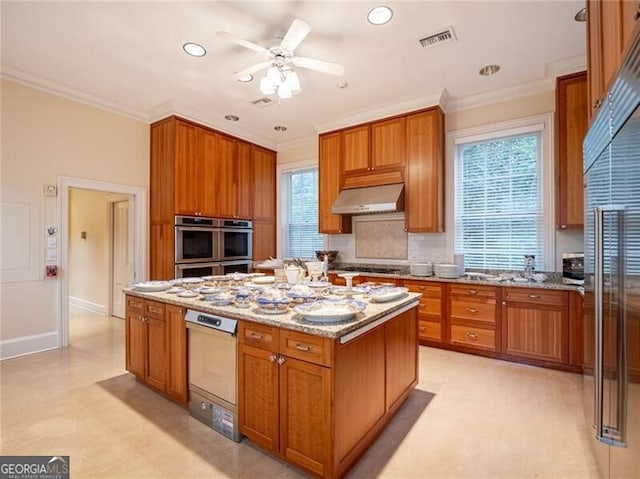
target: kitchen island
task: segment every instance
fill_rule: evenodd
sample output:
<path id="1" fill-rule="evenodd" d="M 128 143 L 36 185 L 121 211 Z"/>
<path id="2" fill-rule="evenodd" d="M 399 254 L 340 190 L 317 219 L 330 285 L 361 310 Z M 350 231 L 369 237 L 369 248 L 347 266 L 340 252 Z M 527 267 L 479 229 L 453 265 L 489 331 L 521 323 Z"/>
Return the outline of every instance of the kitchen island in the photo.
<path id="1" fill-rule="evenodd" d="M 315 476 L 331 478 L 343 476 L 371 444 L 395 414 L 418 382 L 418 335 L 417 306 L 421 294 L 408 293 L 400 299 L 383 303 L 368 302 L 365 310 L 349 321 L 327 324 L 311 323 L 292 311 L 276 315 L 261 314 L 256 308 L 241 309 L 234 306 L 216 306 L 199 299 L 184 299 L 165 293 L 146 293 L 127 289 L 127 369 L 141 377 L 139 368 L 131 368 L 131 358 L 136 356 L 139 348 L 146 348 L 146 359 L 161 363 L 165 369 L 165 391 L 158 387 L 161 370 L 148 364 L 142 370 L 154 371 L 151 386 L 167 395 L 169 383 L 182 376 L 173 370 L 184 360 L 186 372 L 186 334 L 183 314 L 189 309 L 238 319 L 237 378 L 237 411 L 240 432 L 256 445 Z M 168 326 L 162 334 L 155 324 L 151 333 L 157 340 L 155 345 L 136 339 L 140 323 L 151 329 L 150 319 L 158 322 L 163 310 L 167 312 Z M 149 305 L 155 313 L 146 319 L 144 311 L 150 311 Z M 166 361 L 161 362 L 162 350 Z"/>

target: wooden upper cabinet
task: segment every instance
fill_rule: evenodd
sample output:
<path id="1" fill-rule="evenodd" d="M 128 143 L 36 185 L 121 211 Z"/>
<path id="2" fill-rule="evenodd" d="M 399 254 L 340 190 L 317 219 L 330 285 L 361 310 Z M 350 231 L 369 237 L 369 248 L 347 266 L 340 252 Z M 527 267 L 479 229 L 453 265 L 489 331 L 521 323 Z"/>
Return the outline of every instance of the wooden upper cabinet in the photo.
<path id="1" fill-rule="evenodd" d="M 197 196 L 194 207 L 189 214 L 193 214 L 205 216 L 219 216 L 220 209 L 223 204 L 220 200 L 218 192 L 219 188 L 218 186 L 221 181 L 220 172 L 222 168 L 221 159 L 218 149 L 218 134 L 205 130 L 200 130 L 199 133 L 198 177 L 192 182 L 191 187 Z"/>
<path id="2" fill-rule="evenodd" d="M 193 214 L 199 210 L 198 191 L 198 186 L 201 171 L 199 167 L 199 139 L 198 141 L 199 132 L 196 126 L 177 120 L 175 120 L 175 163 L 174 167 L 175 175 L 174 206 L 176 214 Z"/>
<path id="3" fill-rule="evenodd" d="M 342 147 L 341 170 L 343 175 L 356 174 L 370 171 L 370 125 L 356 127 L 347 129 L 342 132 Z"/>
<path id="4" fill-rule="evenodd" d="M 252 147 L 252 156 L 254 173 L 253 178 L 254 187 L 253 206 L 253 220 L 270 220 L 275 221 L 276 215 L 276 153 L 256 146 Z"/>
<path id="5" fill-rule="evenodd" d="M 214 180 L 207 190 L 206 195 L 214 199 L 217 203 L 217 216 L 232 218 L 237 216 L 236 212 L 237 200 L 236 167 L 236 142 L 231 138 L 219 134 L 215 134 L 214 152 L 217 169 L 214 176 Z"/>
<path id="6" fill-rule="evenodd" d="M 372 149 L 371 154 L 371 170 L 382 168 L 386 168 L 401 167 L 405 165 L 406 154 L 405 147 L 405 117 L 400 117 L 374 123 L 371 126 Z"/>
<path id="7" fill-rule="evenodd" d="M 626 47 L 630 41 L 637 22 L 640 7 L 637 0 L 587 0 L 587 27 L 589 102 L 589 118 L 593 117 L 602 103 L 611 81 L 619 67 Z"/>
<path id="8" fill-rule="evenodd" d="M 244 218 L 248 219 L 252 217 L 252 206 L 253 174 L 253 169 L 251 157 L 251 146 L 249 143 L 238 141 L 237 150 L 237 157 L 235 173 L 235 181 L 237 189 L 236 207 L 235 209 L 237 218 Z"/>
<path id="9" fill-rule="evenodd" d="M 405 227 L 408 232 L 444 232 L 444 115 L 441 108 L 437 107 L 429 110 L 406 116 L 406 147 L 407 155 L 405 179 Z"/>
<path id="10" fill-rule="evenodd" d="M 583 164 L 582 143 L 588 128 L 588 97 L 586 71 L 575 74 L 564 76 L 557 79 L 556 90 L 556 229 L 583 228 Z"/>
<path id="11" fill-rule="evenodd" d="M 339 132 L 320 135 L 319 140 L 319 189 L 318 193 L 319 199 L 318 212 L 319 216 L 318 220 L 319 232 L 326 234 L 332 234 L 351 233 L 351 218 L 347 216 L 337 215 L 331 213 L 331 208 L 339 194 L 340 188 L 340 165 L 342 134 Z"/>

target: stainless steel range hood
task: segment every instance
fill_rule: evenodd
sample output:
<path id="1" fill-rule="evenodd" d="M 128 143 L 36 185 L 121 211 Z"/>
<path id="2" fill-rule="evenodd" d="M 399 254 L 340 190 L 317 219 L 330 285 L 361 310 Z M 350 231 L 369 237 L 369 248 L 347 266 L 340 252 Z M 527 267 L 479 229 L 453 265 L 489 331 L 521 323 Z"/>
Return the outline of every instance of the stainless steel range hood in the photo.
<path id="1" fill-rule="evenodd" d="M 404 184 L 393 184 L 391 185 L 386 185 L 342 190 L 333 205 L 331 210 L 333 214 L 352 215 L 396 212 L 404 210 L 404 196 L 403 192 L 404 188 Z"/>

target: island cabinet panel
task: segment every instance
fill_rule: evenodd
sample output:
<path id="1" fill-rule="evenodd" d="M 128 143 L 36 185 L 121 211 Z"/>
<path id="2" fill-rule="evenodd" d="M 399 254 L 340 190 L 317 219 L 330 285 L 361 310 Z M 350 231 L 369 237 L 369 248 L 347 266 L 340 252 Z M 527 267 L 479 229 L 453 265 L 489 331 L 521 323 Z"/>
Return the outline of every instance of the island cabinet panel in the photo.
<path id="1" fill-rule="evenodd" d="M 586 71 L 558 78 L 556 84 L 556 228 L 560 229 L 583 228 L 583 166 L 582 143 L 588 127 L 588 99 Z"/>
<path id="2" fill-rule="evenodd" d="M 413 280 L 404 280 L 403 285 L 413 292 L 417 292 L 422 294 L 418 310 L 419 327 L 418 328 L 419 339 L 427 344 L 431 342 L 439 343 L 444 340 L 442 334 L 444 330 L 443 321 L 445 317 L 444 306 L 445 284 L 436 282 Z"/>
<path id="3" fill-rule="evenodd" d="M 420 233 L 444 231 L 444 115 L 441 109 L 437 107 L 429 110 L 413 114 L 406 117 L 406 148 L 407 152 L 405 182 L 405 227 L 408 232 Z"/>
<path id="4" fill-rule="evenodd" d="M 413 347 L 418 341 L 418 325 L 417 320 L 401 315 L 387 322 L 384 327 L 385 331 L 386 387 L 386 411 L 397 409 L 405 398 L 404 394 L 409 384 L 417 385 L 418 377 L 418 359 L 417 348 Z"/>
<path id="5" fill-rule="evenodd" d="M 129 298 L 128 296 L 126 306 L 126 369 L 139 378 L 144 380 L 146 359 L 146 326 L 144 322 L 143 311 L 144 300 L 136 298 Z"/>
<path id="6" fill-rule="evenodd" d="M 280 367 L 280 435 L 281 451 L 287 460 L 321 476 L 325 475 L 330 462 L 330 447 L 331 425 L 331 369 L 285 356 Z"/>
<path id="7" fill-rule="evenodd" d="M 319 197 L 318 209 L 319 213 L 318 224 L 320 233 L 329 234 L 343 234 L 351 233 L 352 222 L 349 216 L 336 215 L 331 213 L 331 208 L 338 196 L 340 191 L 340 161 L 342 154 L 341 149 L 342 135 L 339 131 L 335 133 L 324 134 L 319 136 L 319 160 L 318 158 L 319 189 L 318 193 Z"/>
<path id="8" fill-rule="evenodd" d="M 501 347 L 499 334 L 500 326 L 498 305 L 500 296 L 499 288 L 489 286 L 461 284 L 448 284 L 448 302 L 447 306 L 449 327 L 449 344 L 493 352 L 500 352 Z"/>
<path id="9" fill-rule="evenodd" d="M 167 333 L 166 338 L 167 344 L 166 348 L 167 352 L 167 382 L 166 387 L 168 395 L 181 404 L 186 407 L 188 403 L 188 386 L 187 363 L 187 331 L 184 317 L 185 313 L 185 308 L 172 305 L 166 305 L 166 313 Z"/>
<path id="10" fill-rule="evenodd" d="M 522 288 L 505 288 L 503 292 L 502 312 L 503 330 L 503 353 L 537 360 L 569 364 L 569 293 L 565 291 L 556 291 Z"/>

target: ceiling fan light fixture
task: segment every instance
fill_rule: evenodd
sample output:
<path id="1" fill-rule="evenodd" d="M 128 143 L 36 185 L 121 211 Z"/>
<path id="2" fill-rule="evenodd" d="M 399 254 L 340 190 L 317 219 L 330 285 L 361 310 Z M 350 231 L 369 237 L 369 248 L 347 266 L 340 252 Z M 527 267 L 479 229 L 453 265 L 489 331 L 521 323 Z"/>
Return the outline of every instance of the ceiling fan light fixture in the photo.
<path id="1" fill-rule="evenodd" d="M 292 97 L 292 91 L 288 84 L 286 82 L 279 84 L 277 92 L 280 99 L 288 99 Z"/>
<path id="2" fill-rule="evenodd" d="M 282 80 L 280 71 L 277 66 L 273 66 L 268 69 L 266 74 L 265 77 L 269 82 L 272 86 L 276 87 L 282 83 Z"/>
<path id="3" fill-rule="evenodd" d="M 190 42 L 183 44 L 183 50 L 188 54 L 195 57 L 202 57 L 206 55 L 206 49 L 200 45 L 196 43 Z"/>
<path id="4" fill-rule="evenodd" d="M 271 83 L 267 77 L 268 76 L 266 76 L 261 79 L 260 84 L 260 91 L 265 95 L 269 95 L 275 93 L 275 86 Z"/>
<path id="5" fill-rule="evenodd" d="M 381 5 L 373 8 L 368 12 L 367 16 L 367 20 L 373 25 L 383 25 L 389 22 L 393 15 L 393 11 L 389 7 Z"/>
<path id="6" fill-rule="evenodd" d="M 301 88 L 299 78 L 296 72 L 292 70 L 286 75 L 285 83 L 289 86 L 290 90 L 293 92 L 299 91 Z"/>

